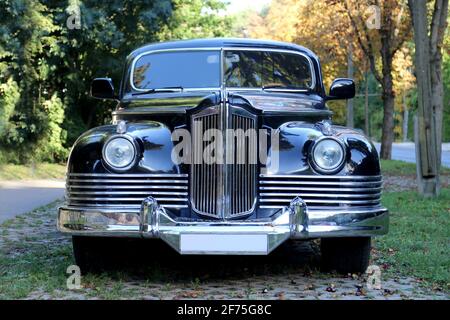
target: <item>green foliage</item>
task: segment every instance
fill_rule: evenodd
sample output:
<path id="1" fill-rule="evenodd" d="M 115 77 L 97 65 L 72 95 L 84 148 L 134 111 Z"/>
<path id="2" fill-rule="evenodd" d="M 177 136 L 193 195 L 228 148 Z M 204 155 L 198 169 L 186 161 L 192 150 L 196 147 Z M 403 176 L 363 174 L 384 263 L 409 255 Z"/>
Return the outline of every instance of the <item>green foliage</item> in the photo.
<path id="1" fill-rule="evenodd" d="M 51 162 L 66 158 L 68 154 L 68 150 L 63 145 L 66 139 L 67 135 L 65 131 L 61 127 L 64 120 L 64 111 L 65 107 L 59 97 L 55 93 L 51 98 L 43 103 L 43 107 L 48 116 L 47 129 L 41 141 L 40 140 L 37 154 L 39 159 Z"/>
<path id="2" fill-rule="evenodd" d="M 5 83 L 0 83 L 0 137 L 4 135 L 4 134 L 8 129 L 10 119 L 14 112 L 16 104 L 19 102 L 20 96 L 19 88 L 16 82 L 10 77 Z"/>
<path id="3" fill-rule="evenodd" d="M 126 56 L 134 49 L 147 43 L 165 40 L 222 36 L 228 35 L 232 20 L 218 14 L 225 6 L 220 0 L 193 0 L 189 1 L 149 0 L 138 1 L 126 0 L 115 0 L 104 2 L 89 0 L 0 0 L 0 162 L 26 163 L 32 160 L 41 161 L 64 161 L 71 146 L 80 134 L 87 129 L 109 122 L 114 103 L 93 100 L 89 96 L 89 85 L 94 77 L 111 77 L 117 87 L 120 81 Z"/>
<path id="4" fill-rule="evenodd" d="M 219 1 L 203 0 L 173 0 L 174 12 L 172 16 L 168 19 L 168 24 L 163 27 L 160 33 L 161 39 L 168 40 L 181 39 L 200 38 L 222 37 L 231 35 L 232 25 L 232 20 L 219 15 L 226 7 L 225 3 Z"/>

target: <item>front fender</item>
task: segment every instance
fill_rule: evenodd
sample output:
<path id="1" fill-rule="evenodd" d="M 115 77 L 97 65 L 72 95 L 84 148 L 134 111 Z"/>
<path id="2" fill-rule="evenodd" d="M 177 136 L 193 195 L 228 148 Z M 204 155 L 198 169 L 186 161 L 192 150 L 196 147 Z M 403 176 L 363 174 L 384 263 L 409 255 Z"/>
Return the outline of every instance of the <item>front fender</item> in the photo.
<path id="1" fill-rule="evenodd" d="M 138 158 L 136 166 L 129 171 L 129 173 L 159 173 L 176 174 L 180 173 L 180 167 L 174 164 L 171 158 L 171 154 L 174 144 L 171 138 L 171 129 L 162 123 L 153 121 L 138 123 L 128 123 L 126 134 L 134 138 L 138 146 Z M 111 136 L 116 135 L 117 125 L 107 125 L 92 129 L 83 134 L 76 142 L 71 152 L 69 159 L 68 172 L 73 173 L 107 173 L 111 172 L 103 162 L 102 155 L 102 151 L 104 144 Z"/>
<path id="2" fill-rule="evenodd" d="M 325 136 L 319 125 L 302 122 L 289 122 L 280 126 L 276 131 L 279 135 L 279 155 L 278 162 L 272 161 L 275 148 L 269 149 L 268 159 L 270 164 L 267 170 L 267 174 L 281 175 L 284 174 L 317 174 L 311 167 L 309 163 L 309 157 L 311 148 L 315 141 Z M 380 169 L 378 153 L 370 140 L 363 134 L 356 130 L 338 126 L 331 126 L 331 135 L 336 138 L 340 139 L 345 145 L 347 157 L 346 156 L 345 163 L 340 172 L 335 173 L 334 175 L 380 175 Z M 274 163 L 278 163 L 278 165 L 271 165 Z"/>

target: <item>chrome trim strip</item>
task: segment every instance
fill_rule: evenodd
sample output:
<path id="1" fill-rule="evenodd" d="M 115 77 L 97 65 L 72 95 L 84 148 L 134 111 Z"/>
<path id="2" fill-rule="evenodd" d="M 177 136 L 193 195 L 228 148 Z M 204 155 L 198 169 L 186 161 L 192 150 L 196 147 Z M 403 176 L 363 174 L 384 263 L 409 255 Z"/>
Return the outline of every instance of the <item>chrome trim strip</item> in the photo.
<path id="1" fill-rule="evenodd" d="M 316 187 L 318 188 L 310 187 L 312 188 L 294 187 L 289 187 L 280 186 L 276 187 L 259 187 L 259 190 L 264 190 L 291 191 L 308 191 L 329 192 L 372 192 L 381 191 L 383 187 L 363 188 L 322 188 Z"/>
<path id="2" fill-rule="evenodd" d="M 125 211 L 127 212 L 134 213 L 138 212 L 141 207 L 141 204 L 137 205 L 110 204 L 85 204 L 82 206 L 72 205 L 68 205 L 67 208 L 71 210 L 91 210 L 99 211 L 107 213 L 114 213 L 119 211 L 121 212 Z M 186 205 L 176 204 L 161 204 L 162 207 L 167 208 L 182 209 L 186 209 L 190 206 Z"/>
<path id="3" fill-rule="evenodd" d="M 377 175 L 379 176 L 340 176 L 312 175 L 276 175 L 264 174 L 260 174 L 261 179 L 262 178 L 282 178 L 303 179 L 330 179 L 337 180 L 341 179 L 356 180 L 381 180 L 383 176 Z"/>
<path id="4" fill-rule="evenodd" d="M 305 199 L 306 204 L 307 203 L 319 203 L 323 204 L 324 202 L 327 203 L 349 204 L 379 204 L 380 200 L 379 199 L 373 200 L 337 200 L 327 199 L 325 200 Z M 265 199 L 260 199 L 259 202 L 262 203 L 271 203 L 275 202 L 284 203 L 288 203 L 293 200 L 291 199 L 267 198 Z"/>
<path id="5" fill-rule="evenodd" d="M 70 173 L 66 175 L 69 177 L 108 177 L 106 178 L 113 177 L 119 178 L 130 177 L 144 178 L 165 177 L 184 178 L 188 178 L 188 174 L 108 174 L 100 174 L 80 173 Z"/>
<path id="6" fill-rule="evenodd" d="M 289 197 L 287 196 L 292 197 L 300 196 L 303 198 L 307 198 L 311 197 L 320 198 L 324 197 L 327 198 L 379 198 L 381 195 L 381 193 L 358 194 L 325 194 L 291 193 L 260 193 L 259 195 L 262 197 Z"/>
<path id="7" fill-rule="evenodd" d="M 96 197 L 70 197 L 70 201 L 86 200 L 87 201 L 102 201 L 106 202 L 115 201 L 135 201 L 142 202 L 143 198 L 133 198 L 127 197 L 129 198 L 124 198 L 118 197 L 120 198 L 106 197 L 100 197 L 102 198 Z M 185 198 L 154 198 L 158 201 L 167 201 L 182 202 L 186 202 L 189 200 Z"/>
<path id="8" fill-rule="evenodd" d="M 382 185 L 382 181 L 364 182 L 353 182 L 325 181 L 281 181 L 273 180 L 275 181 L 260 180 L 259 184 L 269 185 L 273 184 L 288 185 L 332 185 L 353 186 L 376 186 L 378 187 Z"/>
<path id="9" fill-rule="evenodd" d="M 93 185 L 95 186 L 89 185 L 68 185 L 67 188 L 76 189 L 112 189 L 110 188 L 119 189 L 145 189 L 143 190 L 152 189 L 163 189 L 184 190 L 188 190 L 188 186 L 170 185 L 119 185 L 113 185 L 115 186 L 107 185 Z"/>
<path id="10" fill-rule="evenodd" d="M 171 192 L 153 191 L 148 192 L 142 191 L 70 191 L 70 194 L 79 194 L 84 195 L 82 194 L 101 195 L 182 195 L 187 196 L 189 192 L 175 192 L 169 191 Z"/>
<path id="11" fill-rule="evenodd" d="M 179 184 L 186 184 L 189 182 L 186 180 L 137 180 L 123 179 L 119 180 L 109 179 L 71 179 L 67 181 L 70 183 L 78 182 L 76 183 L 140 183 L 151 184 L 160 183 Z"/>

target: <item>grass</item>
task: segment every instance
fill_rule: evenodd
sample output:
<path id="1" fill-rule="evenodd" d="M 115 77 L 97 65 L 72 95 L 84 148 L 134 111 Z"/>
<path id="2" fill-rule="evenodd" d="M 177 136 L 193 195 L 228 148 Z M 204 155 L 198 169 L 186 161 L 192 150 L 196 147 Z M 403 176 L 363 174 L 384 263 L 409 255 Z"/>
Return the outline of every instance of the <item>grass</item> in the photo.
<path id="1" fill-rule="evenodd" d="M 40 163 L 33 166 L 20 165 L 8 164 L 0 165 L 0 180 L 21 180 L 44 179 L 64 179 L 66 171 L 66 166 L 59 164 Z"/>
<path id="2" fill-rule="evenodd" d="M 418 196 L 416 192 L 385 193 L 382 200 L 384 206 L 390 209 L 390 230 L 388 235 L 375 239 L 376 254 L 375 259 L 377 264 L 385 266 L 388 273 L 399 273 L 405 276 L 412 276 L 422 279 L 425 283 L 449 290 L 450 282 L 450 256 L 449 252 L 450 230 L 449 220 L 450 210 L 450 188 L 443 189 L 439 199 L 425 199 Z"/>
<path id="3" fill-rule="evenodd" d="M 381 170 L 383 175 L 404 176 L 416 176 L 416 164 L 397 160 L 381 160 Z M 441 174 L 446 175 L 450 175 L 450 168 L 442 167 L 441 170 Z"/>

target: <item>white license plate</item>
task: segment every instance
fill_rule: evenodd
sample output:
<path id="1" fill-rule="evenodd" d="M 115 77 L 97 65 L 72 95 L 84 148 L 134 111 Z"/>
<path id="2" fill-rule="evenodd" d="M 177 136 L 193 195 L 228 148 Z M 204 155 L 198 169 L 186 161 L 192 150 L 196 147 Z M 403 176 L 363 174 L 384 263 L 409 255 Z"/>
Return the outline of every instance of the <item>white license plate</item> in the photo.
<path id="1" fill-rule="evenodd" d="M 221 234 L 181 234 L 180 241 L 181 254 L 267 254 L 268 246 L 267 234 L 255 234 L 251 235 L 239 234 L 238 235 L 234 234 L 225 235 Z"/>

